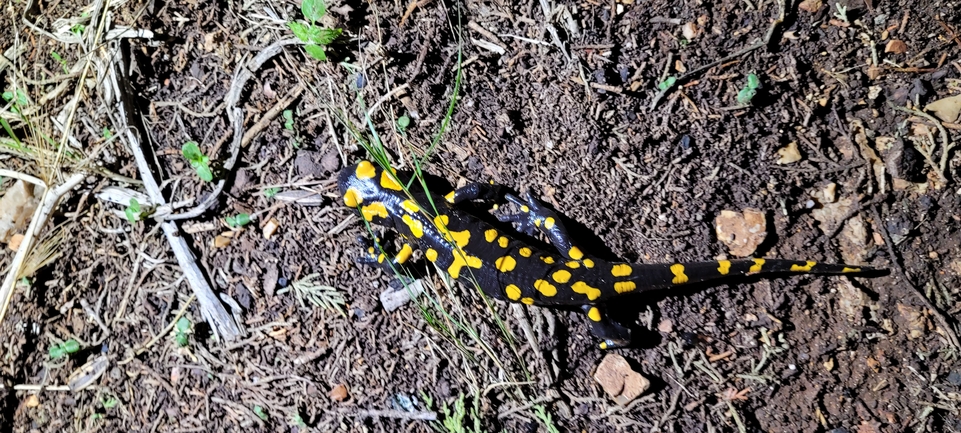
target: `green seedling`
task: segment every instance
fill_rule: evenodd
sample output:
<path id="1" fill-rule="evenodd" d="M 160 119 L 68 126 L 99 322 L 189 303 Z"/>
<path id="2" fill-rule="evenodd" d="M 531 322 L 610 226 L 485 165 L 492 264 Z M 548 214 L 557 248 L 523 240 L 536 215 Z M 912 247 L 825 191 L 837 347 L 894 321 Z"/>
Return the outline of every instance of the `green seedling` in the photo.
<path id="1" fill-rule="evenodd" d="M 59 344 L 51 346 L 48 351 L 49 357 L 53 360 L 59 359 L 65 356 L 75 353 L 80 350 L 80 343 L 73 339 L 70 339 Z"/>
<path id="2" fill-rule="evenodd" d="M 847 15 L 847 7 L 839 3 L 835 3 L 836 9 L 834 13 L 834 17 L 841 21 L 845 23 L 849 23 Z"/>
<path id="3" fill-rule="evenodd" d="M 747 75 L 747 83 L 738 93 L 736 99 L 738 106 L 744 106 L 749 105 L 755 96 L 760 85 L 760 80 L 754 73 Z"/>
<path id="4" fill-rule="evenodd" d="M 28 106 L 29 100 L 27 96 L 21 89 L 17 89 L 14 91 L 7 91 L 0 94 L 4 101 L 13 103 L 12 111 L 19 114 L 20 108 Z"/>
<path id="5" fill-rule="evenodd" d="M 288 109 L 283 111 L 282 115 L 285 120 L 284 124 L 284 128 L 287 130 L 293 131 L 294 122 L 293 117 L 293 111 Z"/>
<path id="6" fill-rule="evenodd" d="M 237 228 L 242 227 L 250 223 L 251 221 L 250 215 L 246 213 L 241 213 L 234 216 L 229 216 L 225 218 L 226 224 L 231 228 Z"/>
<path id="7" fill-rule="evenodd" d="M 209 158 L 201 152 L 197 143 L 193 141 L 189 141 L 182 146 L 182 155 L 186 158 L 202 180 L 206 182 L 211 182 L 213 179 L 213 175 L 209 165 Z"/>
<path id="8" fill-rule="evenodd" d="M 277 187 L 272 187 L 264 190 L 263 191 L 263 195 L 268 198 L 272 198 L 278 194 L 281 188 Z"/>
<path id="9" fill-rule="evenodd" d="M 113 137 L 113 134 L 108 127 L 104 127 L 102 133 L 104 140 L 108 140 Z"/>
<path id="10" fill-rule="evenodd" d="M 81 37 L 86 28 L 84 24 L 80 24 L 78 23 L 71 27 L 69 31 Z M 89 16 L 89 13 L 85 12 L 84 12 L 82 13 L 81 14 L 81 18 L 85 18 Z"/>
<path id="11" fill-rule="evenodd" d="M 402 132 L 406 131 L 406 130 L 409 126 L 411 122 L 411 120 L 407 115 L 403 115 L 397 119 L 397 128 Z"/>
<path id="12" fill-rule="evenodd" d="M 68 68 L 66 60 L 65 60 L 55 51 L 51 51 L 51 57 L 56 61 L 61 64 L 61 66 L 65 74 L 69 74 L 69 68 Z"/>
<path id="13" fill-rule="evenodd" d="M 176 323 L 174 333 L 174 338 L 179 348 L 180 347 L 186 347 L 189 342 L 189 335 L 191 332 L 191 324 L 190 320 L 185 317 L 181 317 Z"/>
<path id="14" fill-rule="evenodd" d="M 109 398 L 101 400 L 102 406 L 106 409 L 111 409 L 119 405 L 119 400 L 113 397 L 109 397 Z"/>
<path id="15" fill-rule="evenodd" d="M 552 415 L 546 409 L 544 405 L 539 404 L 533 406 L 533 411 L 534 415 L 545 427 L 548 433 L 559 433 L 559 431 L 552 419 Z"/>
<path id="16" fill-rule="evenodd" d="M 677 78 L 673 76 L 669 76 L 663 81 L 658 84 L 658 89 L 662 91 L 665 91 L 670 88 L 673 87 L 677 80 Z"/>
<path id="17" fill-rule="evenodd" d="M 269 419 L 269 415 L 267 413 L 266 409 L 259 405 L 254 405 L 253 407 L 253 411 L 261 420 L 266 421 Z"/>
<path id="18" fill-rule="evenodd" d="M 140 220 L 141 214 L 141 207 L 139 203 L 135 198 L 131 198 L 129 205 L 125 209 L 125 215 L 128 221 L 133 224 Z"/>
<path id="19" fill-rule="evenodd" d="M 301 7 L 301 11 L 308 22 L 289 22 L 288 26 L 297 38 L 306 43 L 304 47 L 305 51 L 312 57 L 320 61 L 324 61 L 327 59 L 325 47 L 332 43 L 343 31 L 336 28 L 331 29 L 322 27 L 317 24 L 323 17 L 326 13 L 326 6 L 323 0 L 303 0 Z"/>

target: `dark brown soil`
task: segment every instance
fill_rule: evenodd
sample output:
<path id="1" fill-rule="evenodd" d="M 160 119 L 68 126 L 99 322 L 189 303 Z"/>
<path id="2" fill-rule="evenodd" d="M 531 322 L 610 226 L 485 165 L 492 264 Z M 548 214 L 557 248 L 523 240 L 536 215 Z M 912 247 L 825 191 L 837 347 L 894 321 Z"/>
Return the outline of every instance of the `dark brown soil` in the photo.
<path id="1" fill-rule="evenodd" d="M 63 202 L 56 220 L 67 229 L 63 256 L 18 292 L 0 329 L 0 431 L 300 431 L 428 431 L 441 425 L 419 419 L 464 396 L 472 412 L 461 425 L 486 431 L 546 431 L 534 408 L 541 404 L 561 431 L 961 432 L 961 374 L 956 324 L 961 305 L 961 194 L 956 153 L 949 153 L 940 179 L 941 134 L 932 121 L 893 107 L 919 107 L 957 93 L 961 70 L 961 11 L 958 2 L 871 0 L 790 4 L 767 44 L 726 60 L 765 37 L 779 13 L 777 1 L 620 1 L 416 3 L 334 2 L 324 24 L 345 29 L 321 63 L 293 44 L 256 70 L 241 94 L 245 133 L 266 117 L 266 126 L 242 149 L 237 169 L 221 171 L 232 135 L 223 102 L 236 72 L 270 43 L 293 36 L 283 21 L 303 19 L 298 3 L 133 2 L 117 7 L 107 26 L 150 29 L 154 37 L 113 43 L 128 60 L 129 90 L 149 129 L 168 200 L 204 200 L 211 192 L 179 154 L 184 141 L 196 140 L 227 184 L 214 209 L 181 224 L 213 287 L 238 304 L 246 338 L 230 343 L 214 339 L 157 224 L 151 220 L 132 225 L 114 213 L 122 208 L 93 198 L 103 188 L 122 184 L 96 173 Z M 714 218 L 724 209 L 757 208 L 768 214 L 768 238 L 754 255 L 862 264 L 888 269 L 889 275 L 871 279 L 807 276 L 768 280 L 750 279 L 639 300 L 634 312 L 647 333 L 636 348 L 616 350 L 653 382 L 650 391 L 627 407 L 618 406 L 591 377 L 602 356 L 579 313 L 493 304 L 517 341 L 514 353 L 472 289 L 438 289 L 440 302 L 477 330 L 490 352 L 459 331 L 464 351 L 434 329 L 414 304 L 387 313 L 377 299 L 393 276 L 354 264 L 365 229 L 338 198 L 333 181 L 341 167 L 367 156 L 340 117 L 369 137 L 363 114 L 387 93 L 403 88 L 377 105 L 371 121 L 399 168 L 410 169 L 411 154 L 422 156 L 441 127 L 454 91 L 460 55 L 464 73 L 449 127 L 428 159 L 426 170 L 455 182 L 491 181 L 535 193 L 564 216 L 593 254 L 646 263 L 711 260 L 728 252 L 715 235 Z M 17 66 L 30 79 L 62 74 L 49 52 L 53 46 L 69 65 L 84 61 L 80 51 L 20 25 L 23 3 L 6 4 L 0 46 L 28 45 Z M 311 274 L 346 297 L 345 315 L 306 304 L 282 288 Z M 83 391 L 13 391 L 15 385 L 57 385 L 103 349 L 111 364 L 105 374 Z M 91 89 L 75 138 L 90 147 L 104 142 L 98 131 L 115 117 Z M 40 5 L 26 16 L 40 28 L 52 29 L 56 18 L 80 17 L 83 4 L 67 0 Z M 138 178 L 125 139 L 109 142 L 98 162 L 112 172 Z M 849 199 L 855 207 L 840 212 L 838 229 L 816 219 L 820 193 L 834 183 L 839 201 Z M 221 221 L 242 211 L 259 214 L 224 247 L 214 247 L 215 237 L 230 231 Z M 167 328 L 184 307 L 194 329 L 187 347 L 178 347 Z M 287 205 L 262 191 L 318 191 L 317 206 Z M 47 348 L 72 337 L 85 348 L 65 361 L 50 361 Z M 750 105 L 739 106 L 736 98 L 752 72 L 762 83 Z M 273 110 L 300 85 L 305 92 L 282 109 L 294 110 L 291 130 Z M 802 160 L 778 165 L 778 150 L 796 142 Z M 2 166 L 30 173 L 29 160 L 0 159 Z M 259 228 L 272 217 L 281 228 L 268 240 Z M 935 141 L 931 163 L 912 151 L 929 143 Z M 683 77 L 669 92 L 657 89 L 667 75 Z M 948 141 L 957 143 L 961 125 L 947 122 Z M 45 109 L 58 114 L 72 90 Z M 414 119 L 404 131 L 393 126 L 402 114 Z M 878 145 L 908 148 L 904 159 Z M 52 91 L 52 86 L 32 85 L 36 96 Z M 14 73 L 0 70 L 7 91 Z"/>

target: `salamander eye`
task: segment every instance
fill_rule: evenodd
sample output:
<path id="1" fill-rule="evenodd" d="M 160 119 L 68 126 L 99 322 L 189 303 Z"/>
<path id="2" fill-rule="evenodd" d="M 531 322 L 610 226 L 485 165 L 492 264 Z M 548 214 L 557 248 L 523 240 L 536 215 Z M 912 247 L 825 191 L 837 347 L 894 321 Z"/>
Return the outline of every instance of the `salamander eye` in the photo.
<path id="1" fill-rule="evenodd" d="M 352 188 L 348 188 L 343 197 L 345 205 L 349 207 L 355 208 L 360 205 L 363 201 L 363 197 L 360 193 L 356 188 L 350 187 Z"/>

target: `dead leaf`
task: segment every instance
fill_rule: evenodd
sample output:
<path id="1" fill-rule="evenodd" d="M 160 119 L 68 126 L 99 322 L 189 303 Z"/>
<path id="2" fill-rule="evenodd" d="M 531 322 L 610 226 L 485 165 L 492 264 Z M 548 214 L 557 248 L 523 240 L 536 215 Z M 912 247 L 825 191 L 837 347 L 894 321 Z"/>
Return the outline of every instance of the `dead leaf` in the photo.
<path id="1" fill-rule="evenodd" d="M 798 4 L 798 8 L 806 12 L 813 13 L 817 12 L 823 5 L 823 0 L 805 0 Z"/>
<path id="2" fill-rule="evenodd" d="M 106 355 L 100 355 L 72 372 L 68 379 L 68 386 L 71 391 L 78 391 L 87 387 L 95 383 L 106 371 L 110 363 Z"/>
<path id="3" fill-rule="evenodd" d="M 723 209 L 715 221 L 715 227 L 718 240 L 725 244 L 732 255 L 743 257 L 751 256 L 766 237 L 766 219 L 764 213 L 757 209 L 745 208 L 742 213 Z"/>
<path id="4" fill-rule="evenodd" d="M 21 244 L 25 236 L 22 234 L 18 233 L 13 235 L 7 245 L 9 250 L 14 251 L 14 252 L 18 251 Z"/>
<path id="5" fill-rule="evenodd" d="M 604 357 L 593 376 L 595 380 L 599 383 L 607 394 L 618 404 L 625 405 L 635 399 L 650 387 L 650 382 L 643 375 L 633 370 L 625 358 L 616 354 L 609 354 Z"/>
<path id="6" fill-rule="evenodd" d="M 906 44 L 902 41 L 897 39 L 892 39 L 887 43 L 884 51 L 885 53 L 902 54 L 906 52 L 907 48 Z"/>
<path id="7" fill-rule="evenodd" d="M 931 325 L 923 309 L 910 305 L 898 303 L 897 308 L 903 319 L 907 322 L 908 336 L 909 339 L 916 339 L 925 335 L 930 328 Z"/>
<path id="8" fill-rule="evenodd" d="M 957 122 L 961 116 L 961 95 L 952 96 L 940 99 L 929 104 L 924 107 L 925 111 L 930 111 L 941 120 L 947 122 Z"/>
<path id="9" fill-rule="evenodd" d="M 347 389 L 346 385 L 342 384 L 338 384 L 328 393 L 329 397 L 333 400 L 337 402 L 341 402 L 345 400 L 349 397 L 348 389 Z"/>
<path id="10" fill-rule="evenodd" d="M 16 232 L 22 231 L 26 226 L 35 210 L 38 202 L 34 195 L 34 186 L 21 180 L 19 180 L 8 188 L 0 199 L 0 242 L 8 242 L 11 236 Z"/>
<path id="11" fill-rule="evenodd" d="M 777 151 L 779 157 L 776 163 L 780 165 L 789 164 L 802 160 L 802 156 L 798 149 L 797 143 L 792 141 L 787 145 Z"/>

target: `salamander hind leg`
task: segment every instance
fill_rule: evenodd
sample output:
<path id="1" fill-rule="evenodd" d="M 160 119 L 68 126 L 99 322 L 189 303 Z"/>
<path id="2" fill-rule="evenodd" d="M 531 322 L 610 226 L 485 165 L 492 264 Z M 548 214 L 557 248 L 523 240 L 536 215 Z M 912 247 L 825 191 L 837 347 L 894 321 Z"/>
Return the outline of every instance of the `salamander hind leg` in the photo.
<path id="1" fill-rule="evenodd" d="M 450 203 L 455 204 L 459 204 L 466 201 L 479 200 L 487 202 L 497 202 L 502 200 L 504 196 L 504 188 L 500 185 L 485 183 L 470 183 L 447 194 L 444 198 Z"/>
<path id="2" fill-rule="evenodd" d="M 582 310 L 586 313 L 593 334 L 600 340 L 599 347 L 602 349 L 610 349 L 629 346 L 632 342 L 631 331 L 629 327 L 617 322 L 611 318 L 601 306 L 593 305 L 583 305 Z"/>
<path id="3" fill-rule="evenodd" d="M 407 264 L 413 252 L 413 248 L 409 243 L 404 243 L 399 251 L 395 254 L 391 254 L 383 250 L 384 243 L 379 238 L 377 243 L 366 237 L 362 236 L 358 236 L 357 241 L 365 250 L 356 260 L 357 263 L 381 268 L 388 273 L 402 275 L 411 275 L 411 269 L 408 268 Z"/>

